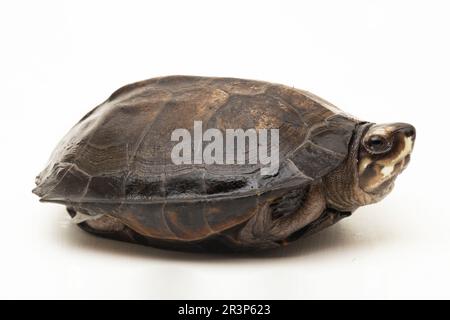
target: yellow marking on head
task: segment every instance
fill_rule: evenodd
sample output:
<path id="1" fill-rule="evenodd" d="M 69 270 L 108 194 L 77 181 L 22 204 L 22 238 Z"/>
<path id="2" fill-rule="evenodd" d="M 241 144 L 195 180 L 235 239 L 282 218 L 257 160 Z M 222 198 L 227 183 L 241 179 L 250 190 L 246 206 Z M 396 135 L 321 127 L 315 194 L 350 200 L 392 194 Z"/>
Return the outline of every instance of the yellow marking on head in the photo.
<path id="1" fill-rule="evenodd" d="M 373 162 L 378 170 L 377 177 L 372 178 L 370 183 L 369 190 L 376 188 L 389 179 L 400 172 L 401 168 L 396 169 L 398 165 L 403 166 L 405 157 L 407 157 L 412 151 L 414 141 L 413 141 L 412 137 L 408 137 L 404 136 L 404 146 L 400 152 L 392 159 L 386 159 L 372 160 L 369 158 L 364 158 L 360 161 L 359 168 L 359 173 L 362 174 L 367 167 Z"/>
<path id="2" fill-rule="evenodd" d="M 362 174 L 362 173 L 367 167 L 371 162 L 371 160 L 370 159 L 366 157 L 361 160 L 360 159 L 359 169 L 359 173 Z"/>
<path id="3" fill-rule="evenodd" d="M 410 137 L 405 137 L 404 140 L 404 147 L 398 155 L 393 159 L 388 162 L 386 161 L 380 160 L 379 163 L 386 166 L 395 166 L 399 161 L 404 159 L 405 157 L 411 153 L 413 146 L 413 139 Z"/>
<path id="4" fill-rule="evenodd" d="M 386 165 L 388 166 L 384 166 L 381 170 L 381 174 L 382 172 L 383 177 L 387 177 L 391 175 L 394 170 L 394 165 Z"/>
<path id="5" fill-rule="evenodd" d="M 412 150 L 413 146 L 413 139 L 410 137 L 405 137 L 404 140 L 404 147 L 394 159 L 390 160 L 382 160 L 376 161 L 383 167 L 380 171 L 381 175 L 382 173 L 382 178 L 379 182 L 379 185 L 380 184 L 386 180 L 386 179 L 391 177 L 391 176 L 395 171 L 395 167 L 399 162 L 404 160 L 404 158 L 410 154 Z"/>

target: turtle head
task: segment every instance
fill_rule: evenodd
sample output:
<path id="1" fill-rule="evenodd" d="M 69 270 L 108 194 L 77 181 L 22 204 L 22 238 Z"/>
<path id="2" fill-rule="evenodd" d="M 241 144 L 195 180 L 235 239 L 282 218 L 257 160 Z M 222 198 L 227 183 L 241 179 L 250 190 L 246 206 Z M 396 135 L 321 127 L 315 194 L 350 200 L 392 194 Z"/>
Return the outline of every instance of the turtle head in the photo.
<path id="1" fill-rule="evenodd" d="M 334 171 L 324 177 L 324 188 L 327 202 L 330 207 L 341 211 L 352 212 L 359 207 L 377 202 L 384 198 L 393 188 L 396 177 L 405 169 L 409 162 L 414 145 L 416 135 L 414 126 L 404 123 L 378 124 L 364 123 L 357 127 L 351 143 L 347 160 Z"/>
<path id="2" fill-rule="evenodd" d="M 405 169 L 409 162 L 415 139 L 415 128 L 411 125 L 404 123 L 392 123 L 390 124 L 380 124 L 372 125 L 364 134 L 359 142 L 358 159 L 358 168 L 359 186 L 365 193 L 373 195 L 376 198 L 380 198 L 390 192 L 393 187 L 395 178 Z"/>

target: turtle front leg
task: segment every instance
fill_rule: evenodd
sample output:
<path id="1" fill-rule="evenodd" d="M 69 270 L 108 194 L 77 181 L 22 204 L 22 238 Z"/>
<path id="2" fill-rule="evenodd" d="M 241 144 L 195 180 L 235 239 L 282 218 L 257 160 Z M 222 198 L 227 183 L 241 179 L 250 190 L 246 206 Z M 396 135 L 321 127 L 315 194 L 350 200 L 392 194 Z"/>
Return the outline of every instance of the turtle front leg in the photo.
<path id="1" fill-rule="evenodd" d="M 259 210 L 259 211 L 246 225 L 239 234 L 238 241 L 246 245 L 269 248 L 278 246 L 296 232 L 318 219 L 326 209 L 326 200 L 323 192 L 320 186 L 316 184 L 311 186 L 310 190 L 303 203 L 296 211 L 278 218 L 272 218 L 272 210 L 270 206 L 270 202 L 265 203 Z"/>
<path id="2" fill-rule="evenodd" d="M 283 240 L 287 238 L 292 234 L 308 225 L 319 218 L 326 209 L 326 200 L 322 191 L 319 185 L 313 185 L 305 201 L 301 207 L 296 211 L 286 216 L 274 220 L 269 231 L 271 235 L 279 240 Z"/>

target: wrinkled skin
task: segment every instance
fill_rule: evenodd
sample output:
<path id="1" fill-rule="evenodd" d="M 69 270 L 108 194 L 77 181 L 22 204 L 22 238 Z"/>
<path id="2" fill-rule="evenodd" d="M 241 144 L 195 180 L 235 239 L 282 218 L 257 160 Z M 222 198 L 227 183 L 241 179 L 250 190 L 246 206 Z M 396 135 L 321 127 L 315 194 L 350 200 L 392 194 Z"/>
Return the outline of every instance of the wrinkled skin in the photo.
<path id="1" fill-rule="evenodd" d="M 379 125 L 361 121 L 347 115 L 329 103 L 307 92 L 271 83 L 239 79 L 174 76 L 147 80 L 126 86 L 116 91 L 111 97 L 80 120 L 63 139 L 54 151 L 47 167 L 36 179 L 37 186 L 33 191 L 44 201 L 66 204 L 73 221 L 86 231 L 105 237 L 170 249 L 218 252 L 264 249 L 277 247 L 318 231 L 350 215 L 357 207 L 379 201 L 391 191 L 396 178 L 408 164 L 415 140 L 415 129 L 410 125 L 402 123 Z M 175 165 L 170 161 L 170 152 L 174 145 L 169 136 L 177 128 L 192 128 L 193 121 L 203 121 L 204 129 L 215 128 L 223 131 L 228 128 L 277 128 L 280 134 L 280 168 L 278 174 L 261 177 L 258 165 Z"/>

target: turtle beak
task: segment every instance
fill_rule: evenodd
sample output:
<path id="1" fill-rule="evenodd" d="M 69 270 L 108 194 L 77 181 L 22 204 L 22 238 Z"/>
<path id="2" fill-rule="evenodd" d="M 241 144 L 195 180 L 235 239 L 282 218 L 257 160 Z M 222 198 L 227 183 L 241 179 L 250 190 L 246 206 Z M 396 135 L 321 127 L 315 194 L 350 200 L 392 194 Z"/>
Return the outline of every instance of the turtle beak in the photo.
<path id="1" fill-rule="evenodd" d="M 403 123 L 399 123 L 395 125 L 397 127 L 393 132 L 398 135 L 402 136 L 405 142 L 405 147 L 407 146 L 409 141 L 409 148 L 408 152 L 404 155 L 403 159 L 401 162 L 401 172 L 406 168 L 410 161 L 411 154 L 413 150 L 414 145 L 416 136 L 416 132 L 415 127 L 409 124 Z"/>

